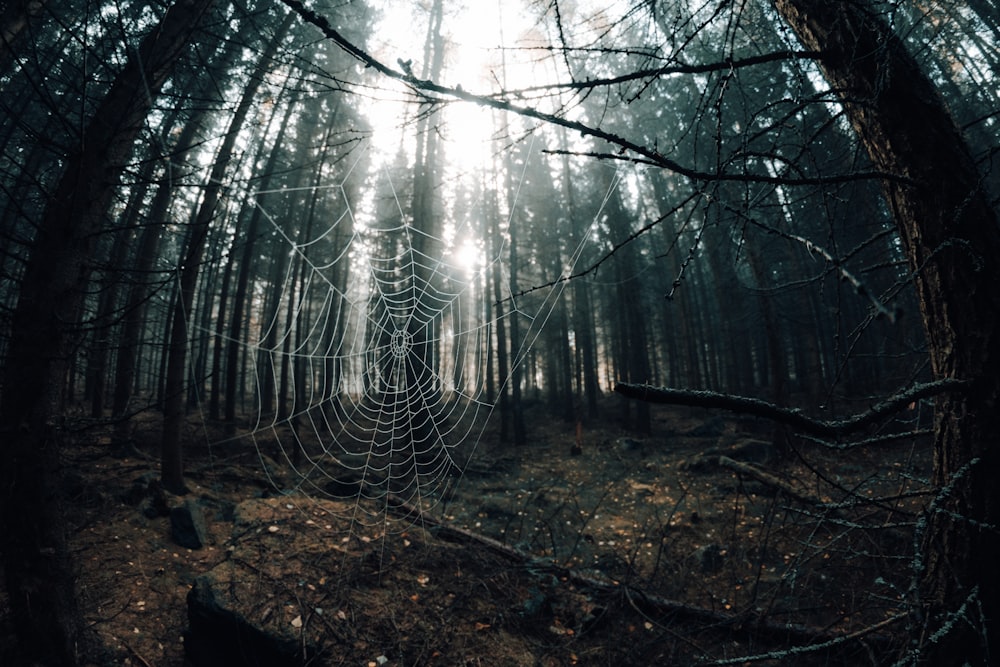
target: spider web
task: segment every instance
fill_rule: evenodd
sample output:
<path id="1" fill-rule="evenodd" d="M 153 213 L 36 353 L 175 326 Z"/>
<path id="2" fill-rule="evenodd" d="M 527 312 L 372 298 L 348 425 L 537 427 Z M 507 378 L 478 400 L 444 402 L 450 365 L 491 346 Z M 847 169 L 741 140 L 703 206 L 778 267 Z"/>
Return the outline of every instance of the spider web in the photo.
<path id="1" fill-rule="evenodd" d="M 522 300 L 510 292 L 506 240 L 490 255 L 480 248 L 474 264 L 463 258 L 459 238 L 473 231 L 475 217 L 482 214 L 482 197 L 469 208 L 466 220 L 453 226 L 445 237 L 431 237 L 409 223 L 390 169 L 382 166 L 378 175 L 389 183 L 392 214 L 376 216 L 352 195 L 353 179 L 367 180 L 359 158 L 337 183 L 301 188 L 331 200 L 332 217 L 294 239 L 278 216 L 269 211 L 264 195 L 290 192 L 286 189 L 257 192 L 251 203 L 259 208 L 288 258 L 276 303 L 267 304 L 263 295 L 257 340 L 240 343 L 251 366 L 253 404 L 245 436 L 252 441 L 272 485 L 282 493 L 374 502 L 353 502 L 353 521 L 379 523 L 388 504 L 407 504 L 427 511 L 440 504 L 469 462 L 494 413 L 507 378 L 495 378 L 491 391 L 489 374 L 498 375 L 488 356 L 494 353 L 499 319 L 517 316 L 522 322 L 520 339 L 511 343 L 511 370 L 524 359 L 566 285 L 560 279 L 526 312 Z M 496 304 L 486 276 L 501 277 L 502 299 Z M 274 396 L 282 385 L 288 400 L 269 410 L 264 395 Z M 583 241 L 569 259 L 562 276 L 569 276 L 583 248 Z M 510 207 L 508 223 L 519 213 L 516 201 Z M 292 475 L 275 473 L 281 467 L 291 468 Z"/>

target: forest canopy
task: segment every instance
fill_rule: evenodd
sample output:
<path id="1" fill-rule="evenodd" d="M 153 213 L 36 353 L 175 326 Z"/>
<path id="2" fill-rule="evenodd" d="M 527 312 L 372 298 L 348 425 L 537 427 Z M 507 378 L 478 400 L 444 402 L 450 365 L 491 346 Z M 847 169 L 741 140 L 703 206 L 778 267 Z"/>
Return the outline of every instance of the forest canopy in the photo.
<path id="1" fill-rule="evenodd" d="M 879 514 L 899 547 L 878 546 L 879 556 L 902 565 L 894 605 L 837 630 L 835 645 L 892 627 L 878 664 L 987 664 L 999 650 L 1000 574 L 979 566 L 1000 559 L 1000 492 L 993 479 L 998 461 L 1000 254 L 998 142 L 1000 12 L 990 2 L 868 2 L 808 0 L 447 2 L 187 0 L 148 3 L 11 0 L 0 11 L 0 414 L 4 606 L 23 656 L 51 664 L 80 664 L 89 648 L 74 582 L 73 525 L 65 516 L 66 459 L 87 432 L 106 431 L 108 454 L 153 456 L 159 485 L 173 498 L 190 494 L 187 460 L 195 443 L 254 452 L 274 480 L 271 456 L 294 472 L 294 490 L 364 504 L 444 511 L 458 479 L 498 452 L 531 461 L 540 424 L 562 424 L 578 455 L 586 432 L 613 426 L 629 443 L 663 438 L 656 406 L 689 406 L 703 415 L 750 415 L 781 466 L 800 464 L 855 502 L 864 496 L 817 473 L 808 452 L 850 461 L 855 452 L 879 451 L 887 467 L 901 442 L 929 463 L 910 515 Z M 836 502 L 790 484 L 784 476 L 716 452 L 714 463 L 800 502 Z M 845 517 L 827 507 L 813 532 L 862 523 L 891 504 L 884 498 Z M 135 433 L 152 415 L 158 427 L 151 449 Z"/>

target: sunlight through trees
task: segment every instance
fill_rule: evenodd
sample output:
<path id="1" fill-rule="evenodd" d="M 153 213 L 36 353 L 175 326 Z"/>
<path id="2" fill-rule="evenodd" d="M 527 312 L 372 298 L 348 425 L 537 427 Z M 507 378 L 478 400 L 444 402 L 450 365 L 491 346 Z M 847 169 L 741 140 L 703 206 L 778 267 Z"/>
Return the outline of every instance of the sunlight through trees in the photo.
<path id="1" fill-rule="evenodd" d="M 2 564 L 11 659 L 65 666 L 95 661 L 106 643 L 75 583 L 74 545 L 80 534 L 66 462 L 97 441 L 104 455 L 143 461 L 175 507 L 194 495 L 189 474 L 248 453 L 277 493 L 343 509 L 353 535 L 390 535 L 401 512 L 423 527 L 466 521 L 455 540 L 485 539 L 509 557 L 550 558 L 557 567 L 591 568 L 665 604 L 677 592 L 685 618 L 748 619 L 760 629 L 735 655 L 702 638 L 604 649 L 605 663 L 654 664 L 668 657 L 714 664 L 805 656 L 838 664 L 988 664 L 996 651 L 1000 575 L 980 564 L 1000 558 L 996 464 L 1000 233 L 996 168 L 1000 15 L 989 3 L 787 0 L 703 3 L 627 1 L 416 2 L 348 1 L 86 3 L 10 2 L 0 10 L 0 272 Z M 706 599 L 678 586 L 684 547 L 731 577 Z M 700 484 L 710 472 L 767 490 L 769 506 L 747 513 Z M 599 476 L 620 463 L 617 480 L 538 481 L 551 446 Z M 605 501 L 635 513 L 628 539 L 593 536 Z M 795 581 L 838 571 L 851 603 L 820 585 L 812 598 Z M 701 497 L 725 504 L 730 537 L 710 536 Z M 711 437 L 718 445 L 679 461 L 664 459 L 672 442 Z M 731 574 L 749 562 L 759 573 L 773 555 L 782 576 Z M 502 495 L 506 525 L 480 525 Z M 664 546 L 685 515 L 686 542 Z M 786 621 L 800 633 L 784 640 L 769 632 Z M 597 581 L 601 576 L 573 571 L 564 581 Z M 682 432 L 674 421 L 703 420 Z"/>

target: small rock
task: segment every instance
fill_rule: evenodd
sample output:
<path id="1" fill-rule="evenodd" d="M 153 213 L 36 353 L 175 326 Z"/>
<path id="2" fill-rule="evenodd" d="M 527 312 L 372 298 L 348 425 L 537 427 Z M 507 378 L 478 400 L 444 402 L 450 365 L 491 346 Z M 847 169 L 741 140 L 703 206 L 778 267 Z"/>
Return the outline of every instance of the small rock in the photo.
<path id="1" fill-rule="evenodd" d="M 188 498 L 182 505 L 170 509 L 171 534 L 175 543 L 183 547 L 193 549 L 199 549 L 207 543 L 207 531 L 203 513 L 198 502 Z"/>
<path id="2" fill-rule="evenodd" d="M 165 497 L 161 492 L 159 495 L 146 498 L 140 502 L 139 508 L 142 515 L 149 519 L 154 519 L 167 516 L 171 513 Z"/>
<path id="3" fill-rule="evenodd" d="M 631 438 L 620 438 L 617 443 L 620 452 L 624 454 L 636 454 L 643 455 L 645 448 L 645 442 Z"/>
<path id="4" fill-rule="evenodd" d="M 274 636 L 253 625 L 243 616 L 220 604 L 215 595 L 210 580 L 204 576 L 197 579 L 187 598 L 189 627 L 184 634 L 184 643 L 186 658 L 195 667 L 300 667 L 304 662 L 298 642 Z"/>
<path id="5" fill-rule="evenodd" d="M 703 573 L 713 573 L 719 571 L 722 567 L 724 563 L 726 550 L 718 544 L 710 544 L 697 548 L 691 557 L 698 565 Z"/>

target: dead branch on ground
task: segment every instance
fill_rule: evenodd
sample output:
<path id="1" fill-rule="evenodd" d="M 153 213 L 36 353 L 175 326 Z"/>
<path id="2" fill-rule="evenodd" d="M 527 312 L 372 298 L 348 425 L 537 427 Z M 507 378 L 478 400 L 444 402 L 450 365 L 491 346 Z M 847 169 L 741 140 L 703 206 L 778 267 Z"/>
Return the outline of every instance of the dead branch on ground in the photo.
<path id="1" fill-rule="evenodd" d="M 838 437 L 861 430 L 873 425 L 881 419 L 903 409 L 915 401 L 964 387 L 968 383 L 952 378 L 946 378 L 931 382 L 917 384 L 886 399 L 864 412 L 849 418 L 837 420 L 822 420 L 811 417 L 797 409 L 781 406 L 756 398 L 702 390 L 688 390 L 618 382 L 614 390 L 623 396 L 651 403 L 720 409 L 757 416 L 788 425 L 802 433 L 823 437 Z"/>

